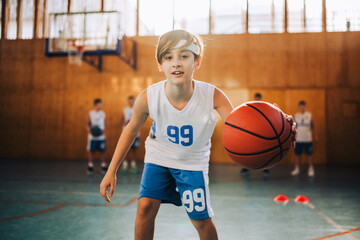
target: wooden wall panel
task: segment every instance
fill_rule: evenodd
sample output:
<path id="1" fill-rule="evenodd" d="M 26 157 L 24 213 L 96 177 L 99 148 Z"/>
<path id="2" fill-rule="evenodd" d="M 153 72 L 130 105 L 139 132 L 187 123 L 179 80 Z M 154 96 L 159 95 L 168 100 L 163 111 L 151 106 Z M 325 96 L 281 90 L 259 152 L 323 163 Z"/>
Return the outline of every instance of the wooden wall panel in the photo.
<path id="1" fill-rule="evenodd" d="M 327 92 L 326 102 L 327 106 L 326 111 L 327 111 L 328 135 L 328 140 L 327 155 L 332 157 L 327 159 L 329 164 L 359 164 L 360 158 L 360 92 L 360 88 L 343 88 L 341 89 L 332 89 Z M 345 112 L 344 105 L 347 103 L 352 103 L 355 107 L 350 114 Z"/>
<path id="2" fill-rule="evenodd" d="M 136 37 L 138 48 L 138 68 L 136 73 L 117 56 L 104 56 L 103 61 L 103 73 L 98 73 L 96 69 L 85 63 L 80 67 L 69 65 L 66 57 L 48 58 L 44 56 L 44 40 L 0 40 L 0 111 L 3 116 L 0 120 L 0 144 L 4 150 L 0 152 L 0 158 L 86 159 L 86 148 L 87 136 L 85 126 L 86 114 L 92 107 L 93 98 L 99 97 L 104 100 L 104 109 L 107 115 L 108 133 L 107 143 L 109 151 L 106 157 L 110 158 L 122 130 L 120 120 L 129 95 L 136 95 L 148 86 L 164 79 L 164 74 L 158 71 L 154 53 L 157 37 Z M 330 111 L 333 103 L 339 105 L 337 98 L 342 99 L 350 93 L 359 95 L 360 79 L 358 68 L 360 64 L 360 32 L 343 32 L 339 33 L 264 34 L 222 35 L 205 36 L 206 48 L 202 66 L 195 74 L 194 78 L 214 84 L 225 91 L 235 106 L 252 99 L 253 94 L 258 91 L 262 93 L 265 101 L 277 103 L 287 113 L 295 113 L 297 102 L 301 97 L 309 101 L 309 108 L 314 111 L 319 128 L 321 140 L 317 147 L 315 158 L 317 163 L 336 163 L 339 156 L 345 156 L 350 164 L 353 160 L 350 154 L 357 153 L 355 145 L 335 141 L 342 137 L 351 140 L 352 132 L 348 129 L 334 130 L 334 121 L 338 121 L 338 113 Z M 221 142 L 222 121 L 219 121 L 212 139 L 213 145 L 212 162 L 231 162 L 224 152 Z M 141 131 L 141 143 L 145 140 L 151 125 L 150 118 Z M 145 155 L 143 145 L 139 150 L 139 160 Z M 339 120 L 344 126 L 348 126 L 348 120 Z M 359 140 L 355 137 L 355 143 L 359 146 Z M 344 154 L 349 145 L 351 149 Z M 285 162 L 291 162 L 291 156 Z"/>

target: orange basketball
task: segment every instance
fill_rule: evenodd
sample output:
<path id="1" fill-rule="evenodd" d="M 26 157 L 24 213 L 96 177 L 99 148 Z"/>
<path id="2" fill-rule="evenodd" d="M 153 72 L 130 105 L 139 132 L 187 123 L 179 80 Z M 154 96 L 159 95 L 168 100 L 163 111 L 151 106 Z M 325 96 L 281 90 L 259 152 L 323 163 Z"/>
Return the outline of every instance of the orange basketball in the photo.
<path id="1" fill-rule="evenodd" d="M 233 160 L 248 169 L 259 170 L 268 169 L 278 164 L 285 157 L 291 146 L 291 126 L 285 117 L 284 113 L 278 108 L 270 103 L 259 101 L 247 102 L 234 109 L 227 118 L 222 133 L 222 140 L 227 153 Z"/>

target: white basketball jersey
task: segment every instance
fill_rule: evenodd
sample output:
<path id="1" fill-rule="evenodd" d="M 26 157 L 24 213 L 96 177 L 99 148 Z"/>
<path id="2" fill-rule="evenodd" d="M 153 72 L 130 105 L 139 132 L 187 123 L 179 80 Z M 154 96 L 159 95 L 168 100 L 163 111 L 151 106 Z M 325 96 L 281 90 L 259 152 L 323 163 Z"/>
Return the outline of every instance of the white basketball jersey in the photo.
<path id="1" fill-rule="evenodd" d="M 131 118 L 133 114 L 134 110 L 134 109 L 130 107 L 126 107 L 126 109 L 125 107 L 123 111 L 124 115 L 124 123 L 123 129 L 126 126 L 125 123 L 129 121 L 130 121 Z M 140 136 L 140 133 L 138 133 L 137 136 Z"/>
<path id="2" fill-rule="evenodd" d="M 91 127 L 98 125 L 102 131 L 103 130 L 105 129 L 105 115 L 104 111 L 97 111 L 93 110 L 89 112 L 90 121 Z M 90 134 L 89 135 L 89 139 L 92 140 L 103 140 L 105 139 L 105 135 L 103 134 L 97 137 L 95 137 Z"/>
<path id="3" fill-rule="evenodd" d="M 312 135 L 311 126 L 312 116 L 310 112 L 306 112 L 304 113 L 298 113 L 295 115 L 295 119 L 297 126 L 298 135 L 297 136 L 297 142 L 312 142 Z"/>
<path id="4" fill-rule="evenodd" d="M 185 107 L 180 111 L 173 107 L 165 95 L 165 81 L 160 82 L 147 88 L 147 97 L 149 113 L 154 122 L 145 144 L 146 148 L 145 162 L 152 163 L 163 166 L 178 169 L 199 171 L 208 170 L 211 143 L 210 139 L 213 133 L 217 120 L 214 113 L 214 86 L 210 84 L 194 80 L 194 89 L 193 94 Z"/>
<path id="5" fill-rule="evenodd" d="M 133 108 L 127 107 L 126 108 L 125 107 L 123 111 L 124 115 L 124 121 L 126 122 L 130 121 L 131 118 L 133 114 L 133 110 L 134 112 Z"/>

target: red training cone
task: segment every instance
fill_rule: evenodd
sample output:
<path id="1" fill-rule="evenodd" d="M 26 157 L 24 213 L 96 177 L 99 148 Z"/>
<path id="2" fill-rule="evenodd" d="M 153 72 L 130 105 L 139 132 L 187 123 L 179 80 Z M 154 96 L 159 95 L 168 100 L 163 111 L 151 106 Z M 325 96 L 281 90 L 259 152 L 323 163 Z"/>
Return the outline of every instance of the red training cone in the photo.
<path id="1" fill-rule="evenodd" d="M 286 195 L 280 194 L 281 195 L 277 195 L 273 200 L 277 202 L 288 202 L 289 200 L 289 199 Z"/>
<path id="2" fill-rule="evenodd" d="M 297 196 L 294 200 L 295 202 L 304 203 L 309 203 L 310 201 L 311 200 L 304 195 L 301 195 Z"/>

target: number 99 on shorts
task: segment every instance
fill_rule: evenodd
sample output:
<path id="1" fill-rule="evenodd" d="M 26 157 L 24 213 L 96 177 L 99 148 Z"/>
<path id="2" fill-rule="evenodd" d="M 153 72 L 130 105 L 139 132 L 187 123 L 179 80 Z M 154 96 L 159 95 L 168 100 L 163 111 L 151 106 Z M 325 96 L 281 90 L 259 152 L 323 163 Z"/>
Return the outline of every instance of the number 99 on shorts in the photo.
<path id="1" fill-rule="evenodd" d="M 204 211 L 206 206 L 205 203 L 205 199 L 204 190 L 200 188 L 196 188 L 198 189 L 194 189 L 193 191 L 189 190 L 184 191 L 182 195 L 182 200 L 187 212 L 190 213 L 194 211 L 194 210 L 198 212 Z"/>

